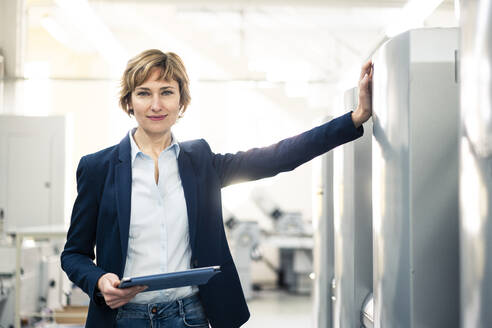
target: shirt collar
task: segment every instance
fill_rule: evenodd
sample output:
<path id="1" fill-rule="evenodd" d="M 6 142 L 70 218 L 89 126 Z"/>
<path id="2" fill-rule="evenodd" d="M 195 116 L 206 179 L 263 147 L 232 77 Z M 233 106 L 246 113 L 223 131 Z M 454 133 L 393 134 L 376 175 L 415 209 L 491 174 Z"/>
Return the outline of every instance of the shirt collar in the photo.
<path id="1" fill-rule="evenodd" d="M 133 136 L 137 128 L 134 128 L 129 131 L 129 135 L 131 147 L 131 162 L 133 166 L 133 164 L 136 158 L 139 153 L 143 153 L 139 148 L 134 139 Z M 176 157 L 177 159 L 180 151 L 180 147 L 178 142 L 173 133 L 171 133 L 171 144 L 164 150 L 171 149 L 174 153 Z"/>

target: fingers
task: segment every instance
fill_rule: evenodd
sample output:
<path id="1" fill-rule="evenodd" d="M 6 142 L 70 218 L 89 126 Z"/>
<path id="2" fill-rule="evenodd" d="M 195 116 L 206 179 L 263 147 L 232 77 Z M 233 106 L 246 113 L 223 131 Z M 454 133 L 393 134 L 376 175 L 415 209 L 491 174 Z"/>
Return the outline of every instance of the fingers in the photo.
<path id="1" fill-rule="evenodd" d="M 104 293 L 104 291 L 108 286 L 112 286 L 115 281 L 119 283 L 119 279 L 118 276 L 113 273 L 107 273 L 102 276 L 99 279 L 97 283 L 97 285 L 100 291 Z"/>
<path id="2" fill-rule="evenodd" d="M 124 297 L 119 297 L 115 298 L 109 297 L 107 301 L 106 299 L 106 303 L 110 308 L 114 309 L 122 306 L 126 304 L 138 294 L 138 292 L 135 292 L 133 293 L 128 294 Z"/>
<path id="3" fill-rule="evenodd" d="M 120 281 L 117 275 L 112 273 L 108 273 L 103 275 L 98 282 L 98 286 L 100 290 L 103 295 L 105 301 L 108 306 L 113 309 L 120 307 L 127 303 L 132 299 L 139 293 L 147 289 L 147 286 L 135 286 L 127 288 L 122 289 L 118 288 Z"/>
<path id="4" fill-rule="evenodd" d="M 106 304 L 113 309 L 121 306 L 127 303 L 132 299 L 139 293 L 147 289 L 147 286 L 135 286 L 127 288 L 122 289 L 116 288 L 110 288 L 103 294 L 105 299 Z"/>
<path id="5" fill-rule="evenodd" d="M 146 289 L 144 286 L 134 286 L 132 287 L 120 289 L 121 288 L 111 288 L 106 291 L 105 295 L 111 296 L 109 297 L 123 298 L 127 297 L 129 295 L 133 295 L 133 296 L 140 292 L 141 292 Z"/>
<path id="6" fill-rule="evenodd" d="M 361 72 L 361 74 L 359 82 L 359 90 L 365 93 L 371 93 L 372 91 L 372 81 L 374 70 L 372 60 L 368 60 L 362 67 Z"/>
<path id="7" fill-rule="evenodd" d="M 368 75 L 369 74 L 371 73 L 372 69 L 372 60 L 369 60 L 362 66 L 361 71 L 361 72 L 359 80 L 362 80 L 367 72 Z"/>
<path id="8" fill-rule="evenodd" d="M 357 128 L 359 126 L 368 120 L 372 114 L 372 86 L 373 68 L 373 64 L 371 60 L 369 60 L 362 66 L 360 78 L 359 83 L 359 100 L 358 105 L 353 117 L 354 123 Z"/>
<path id="9" fill-rule="evenodd" d="M 369 92 L 369 89 L 370 75 L 366 73 L 365 74 L 362 78 L 359 83 L 359 92 L 365 94 Z"/>

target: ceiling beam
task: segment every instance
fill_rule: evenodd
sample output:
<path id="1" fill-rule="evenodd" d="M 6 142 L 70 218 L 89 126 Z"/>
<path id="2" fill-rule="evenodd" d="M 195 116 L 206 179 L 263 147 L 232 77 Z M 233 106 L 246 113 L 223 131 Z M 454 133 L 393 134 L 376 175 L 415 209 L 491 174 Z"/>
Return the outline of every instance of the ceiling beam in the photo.
<path id="1" fill-rule="evenodd" d="M 222 6 L 229 8 L 240 7 L 263 7 L 270 6 L 293 7 L 341 7 L 345 8 L 354 7 L 364 8 L 369 7 L 380 7 L 384 8 L 403 7 L 407 2 L 407 0 L 305 0 L 301 1 L 297 0 L 140 0 L 139 3 L 155 3 L 182 6 L 205 6 L 207 7 Z M 122 3 L 127 2 L 135 2 L 135 0 L 88 0 L 93 3 L 102 2 Z M 453 6 L 454 2 L 453 0 L 445 0 L 445 6 Z"/>

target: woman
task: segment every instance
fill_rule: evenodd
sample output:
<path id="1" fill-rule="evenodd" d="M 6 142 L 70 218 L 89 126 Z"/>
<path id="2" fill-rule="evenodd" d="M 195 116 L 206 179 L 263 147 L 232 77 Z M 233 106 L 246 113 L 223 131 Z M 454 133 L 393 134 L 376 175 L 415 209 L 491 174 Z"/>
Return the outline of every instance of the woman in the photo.
<path id="1" fill-rule="evenodd" d="M 232 154 L 214 154 L 204 139 L 178 142 L 170 130 L 177 120 L 183 115 L 190 101 L 187 73 L 181 60 L 177 55 L 149 49 L 129 61 L 121 82 L 120 104 L 125 112 L 136 119 L 138 127 L 130 131 L 119 144 L 81 158 L 77 171 L 77 183 L 78 195 L 74 205 L 65 248 L 61 256 L 62 267 L 72 281 L 89 295 L 91 300 L 86 325 L 90 327 L 108 327 L 114 325 L 121 327 L 203 327 L 224 328 L 239 327 L 249 319 L 249 313 L 224 232 L 221 204 L 221 188 L 236 182 L 260 179 L 288 171 L 337 146 L 360 137 L 363 133 L 362 124 L 372 115 L 370 83 L 372 76 L 372 65 L 370 61 L 363 65 L 360 82 L 359 105 L 357 109 L 316 128 L 270 146 Z M 222 272 L 214 277 L 205 285 L 142 293 L 146 287 L 117 288 L 122 277 L 171 272 L 220 264 Z M 93 262 L 95 245 L 97 262 Z"/>

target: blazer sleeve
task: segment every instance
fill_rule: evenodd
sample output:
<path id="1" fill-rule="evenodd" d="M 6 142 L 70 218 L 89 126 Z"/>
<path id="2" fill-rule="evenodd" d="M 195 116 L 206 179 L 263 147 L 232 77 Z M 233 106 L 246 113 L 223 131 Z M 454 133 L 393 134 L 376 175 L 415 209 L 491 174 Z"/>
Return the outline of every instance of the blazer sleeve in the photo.
<path id="1" fill-rule="evenodd" d="M 355 139 L 363 135 L 363 127 L 356 128 L 351 118 L 351 112 L 346 114 L 294 137 L 288 138 L 267 147 L 259 148 L 254 148 L 244 152 L 240 152 L 233 154 L 212 154 L 212 158 L 213 164 L 221 182 L 221 186 L 224 187 L 235 183 L 254 180 L 274 176 L 281 172 L 291 171 L 300 165 L 338 146 Z"/>
<path id="2" fill-rule="evenodd" d="M 86 292 L 97 305 L 103 303 L 100 297 L 96 296 L 98 279 L 107 272 L 94 264 L 94 250 L 96 237 L 97 215 L 99 206 L 97 196 L 97 186 L 92 179 L 93 176 L 89 172 L 85 157 L 82 157 L 79 163 L 76 174 L 77 180 L 77 196 L 73 208 L 70 227 L 67 236 L 67 241 L 61 256 L 61 264 L 63 269 L 67 274 L 70 280 Z"/>

